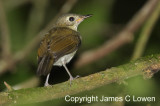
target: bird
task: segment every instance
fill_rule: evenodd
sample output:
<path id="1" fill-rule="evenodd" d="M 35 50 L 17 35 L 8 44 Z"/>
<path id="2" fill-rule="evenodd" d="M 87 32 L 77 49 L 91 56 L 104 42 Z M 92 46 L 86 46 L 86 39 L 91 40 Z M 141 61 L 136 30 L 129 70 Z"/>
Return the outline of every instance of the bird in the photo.
<path id="1" fill-rule="evenodd" d="M 80 33 L 77 30 L 78 27 L 81 22 L 86 19 L 92 16 L 92 14 L 84 15 L 77 14 L 73 14 L 67 13 L 69 14 L 64 14 L 58 18 L 51 29 L 45 34 L 44 35 L 39 45 L 38 52 L 38 57 L 37 55 L 38 60 L 38 64 L 37 73 L 39 76 L 43 75 L 47 76 L 46 79 L 44 86 L 46 86 L 50 85 L 48 82 L 52 66 L 63 66 L 68 74 L 70 78 L 69 79 L 71 85 L 71 82 L 74 78 L 71 74 L 69 70 L 66 65 L 68 63 L 69 63 L 76 53 L 79 48 L 81 44 L 81 40 L 82 40 Z M 75 78 L 79 77 L 80 76 L 76 76 Z"/>

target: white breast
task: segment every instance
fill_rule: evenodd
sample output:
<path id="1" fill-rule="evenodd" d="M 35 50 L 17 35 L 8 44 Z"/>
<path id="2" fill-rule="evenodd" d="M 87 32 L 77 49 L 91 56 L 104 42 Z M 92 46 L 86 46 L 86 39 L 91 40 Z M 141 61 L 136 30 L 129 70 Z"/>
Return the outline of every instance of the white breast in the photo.
<path id="1" fill-rule="evenodd" d="M 59 59 L 57 59 L 59 60 L 52 65 L 58 66 L 62 66 L 62 60 L 66 65 L 69 61 L 70 63 L 70 61 L 73 57 L 75 55 L 76 51 L 74 52 L 64 56 Z"/>

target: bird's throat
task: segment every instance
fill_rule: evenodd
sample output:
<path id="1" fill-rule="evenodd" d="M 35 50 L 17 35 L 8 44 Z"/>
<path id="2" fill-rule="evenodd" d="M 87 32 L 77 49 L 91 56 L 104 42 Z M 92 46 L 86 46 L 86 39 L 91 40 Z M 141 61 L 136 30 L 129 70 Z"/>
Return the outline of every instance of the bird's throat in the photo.
<path id="1" fill-rule="evenodd" d="M 69 28 L 75 31 L 77 31 L 77 26 L 75 25 L 73 26 L 66 26 Z"/>

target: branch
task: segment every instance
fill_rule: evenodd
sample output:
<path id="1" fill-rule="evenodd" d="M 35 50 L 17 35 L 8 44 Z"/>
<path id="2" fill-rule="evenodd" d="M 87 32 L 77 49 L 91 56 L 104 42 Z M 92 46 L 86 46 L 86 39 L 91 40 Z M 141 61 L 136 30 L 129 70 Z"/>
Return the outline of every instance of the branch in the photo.
<path id="1" fill-rule="evenodd" d="M 10 49 L 10 36 L 8 26 L 6 14 L 3 6 L 3 2 L 0 0 L 0 24 L 1 38 L 2 53 L 2 58 L 6 59 L 9 58 L 10 54 L 11 56 Z"/>
<path id="2" fill-rule="evenodd" d="M 130 63 L 126 64 L 116 67 L 110 68 L 112 69 L 107 69 L 104 71 L 97 73 L 89 75 L 90 76 L 83 77 L 76 79 L 73 81 L 71 87 L 68 81 L 58 84 L 51 86 L 46 87 L 32 88 L 16 90 L 8 92 L 1 92 L 0 95 L 0 104 L 14 103 L 23 104 L 40 102 L 47 101 L 63 97 L 66 95 L 71 95 L 79 93 L 85 91 L 91 90 L 98 87 L 106 85 L 112 83 L 116 82 L 120 82 L 124 81 L 124 80 L 135 76 L 142 75 L 146 78 L 151 78 L 154 74 L 160 70 L 160 54 L 156 55 L 153 55 L 146 57 L 140 59 L 135 61 L 131 61 Z"/>
<path id="3" fill-rule="evenodd" d="M 93 62 L 105 56 L 114 51 L 125 44 L 126 44 L 132 41 L 133 40 L 133 36 L 134 34 L 142 25 L 148 18 L 158 5 L 157 5 L 160 1 L 158 0 L 148 0 L 148 1 L 144 6 L 130 21 L 122 31 L 116 35 L 116 37 L 110 40 L 105 42 L 102 46 L 96 49 L 90 50 L 83 53 L 79 58 L 75 64 L 75 67 L 81 67 L 85 65 Z"/>
<path id="4" fill-rule="evenodd" d="M 15 8 L 30 2 L 34 0 L 0 0 L 4 2 L 4 4 L 5 8 L 9 11 L 14 9 Z"/>
<path id="5" fill-rule="evenodd" d="M 150 36 L 155 24 L 156 24 L 156 20 L 157 22 L 160 15 L 160 1 L 159 3 L 152 14 L 151 14 L 149 18 L 145 24 L 140 34 L 140 36 L 136 44 L 135 49 L 133 54 L 132 59 L 136 59 L 142 56 L 142 55 L 144 51 L 148 40 Z"/>
<path id="6" fill-rule="evenodd" d="M 46 7 L 48 6 L 49 0 L 33 0 L 32 2 L 33 6 L 31 10 L 30 16 L 29 17 L 29 21 L 27 27 L 27 34 L 26 41 L 30 41 L 31 39 L 32 38 L 37 34 L 40 29 L 42 24 L 44 20 Z"/>

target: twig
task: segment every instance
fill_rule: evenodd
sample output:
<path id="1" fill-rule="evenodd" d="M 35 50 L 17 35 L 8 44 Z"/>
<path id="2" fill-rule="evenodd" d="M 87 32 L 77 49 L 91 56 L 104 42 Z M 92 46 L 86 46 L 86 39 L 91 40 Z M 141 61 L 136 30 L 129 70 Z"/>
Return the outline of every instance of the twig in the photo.
<path id="1" fill-rule="evenodd" d="M 8 90 L 9 91 L 13 91 L 14 90 L 8 83 L 4 81 L 4 84 Z"/>
<path id="2" fill-rule="evenodd" d="M 9 56 L 11 55 L 10 51 L 11 53 L 10 48 L 10 36 L 8 26 L 6 15 L 3 5 L 3 2 L 0 0 L 0 25 L 1 35 L 1 39 L 2 53 L 2 58 L 6 59 L 10 57 Z"/>
<path id="3" fill-rule="evenodd" d="M 91 90 L 98 87 L 106 85 L 111 83 L 118 82 L 123 82 L 124 80 L 135 76 L 142 75 L 146 78 L 151 78 L 154 74 L 160 70 L 160 54 L 156 55 L 154 55 L 142 58 L 138 60 L 127 63 L 127 64 L 116 67 L 111 68 L 104 71 L 87 76 L 76 79 L 72 82 L 72 86 L 71 87 L 68 81 L 63 83 L 57 84 L 52 86 L 35 88 L 23 89 L 13 91 L 9 92 L 1 92 L 0 95 L 0 104 L 14 103 L 21 104 L 33 103 L 47 101 L 55 99 L 66 96 L 67 95 L 71 95 L 79 93 L 85 91 Z"/>
<path id="4" fill-rule="evenodd" d="M 75 67 L 82 67 L 82 66 L 93 62 L 107 55 L 117 49 L 125 44 L 126 44 L 132 41 L 134 33 L 140 28 L 145 21 L 146 20 L 147 20 L 150 15 L 154 10 L 157 6 L 158 2 L 160 2 L 159 0 L 148 0 L 148 1 L 144 6 L 130 21 L 122 31 L 116 35 L 116 37 L 106 42 L 100 47 L 96 49 L 90 50 L 82 54 L 79 58 L 75 64 Z"/>
<path id="5" fill-rule="evenodd" d="M 146 23 L 145 24 L 140 34 L 140 36 L 136 44 L 132 58 L 132 59 L 136 59 L 140 57 L 140 55 L 141 57 L 145 49 L 145 47 L 150 36 L 155 24 L 156 24 L 156 22 L 158 19 L 160 15 L 160 1 L 158 6 L 157 4 L 157 6 L 154 11 L 150 16 Z"/>
<path id="6" fill-rule="evenodd" d="M 33 38 L 38 32 L 39 31 L 44 20 L 45 15 L 45 11 L 49 1 L 47 0 L 35 0 L 33 1 L 32 2 L 33 6 L 30 13 L 29 20 L 27 27 L 27 33 L 26 40 L 27 42 L 31 40 L 31 38 Z"/>
<path id="7" fill-rule="evenodd" d="M 28 3 L 34 0 L 0 0 L 4 2 L 4 5 L 5 7 L 8 11 L 13 10 L 13 9 L 26 3 Z"/>

